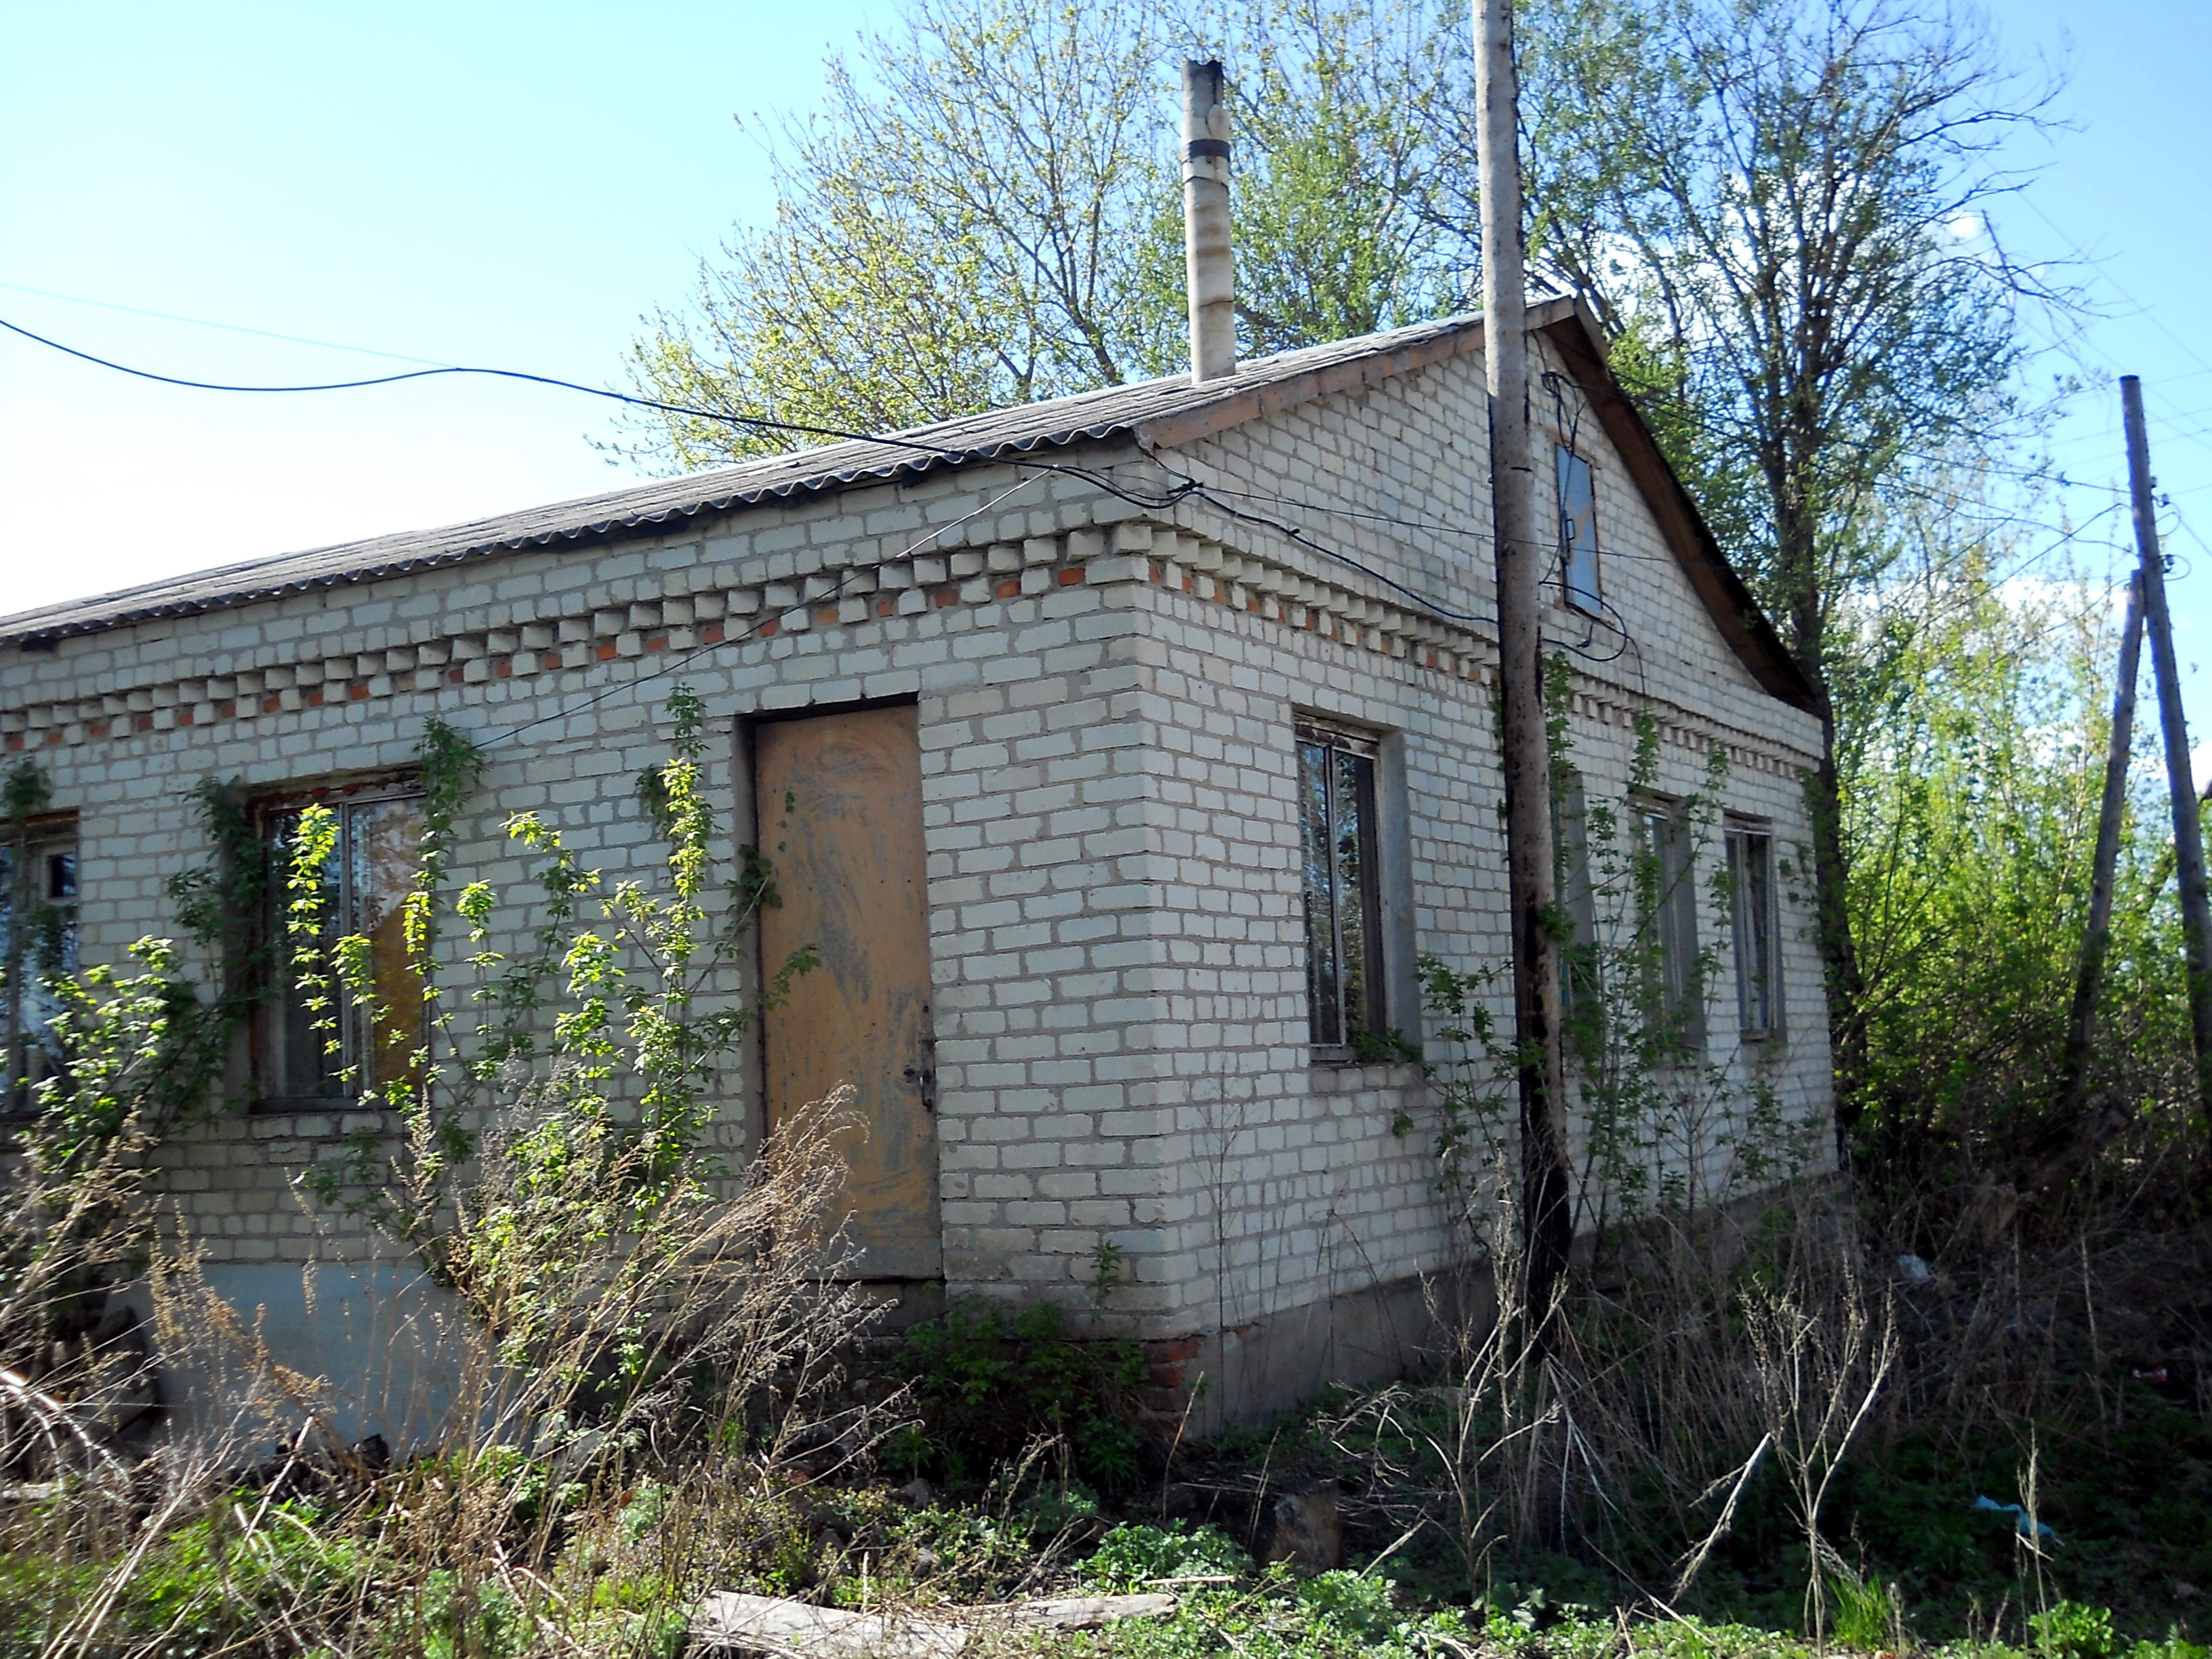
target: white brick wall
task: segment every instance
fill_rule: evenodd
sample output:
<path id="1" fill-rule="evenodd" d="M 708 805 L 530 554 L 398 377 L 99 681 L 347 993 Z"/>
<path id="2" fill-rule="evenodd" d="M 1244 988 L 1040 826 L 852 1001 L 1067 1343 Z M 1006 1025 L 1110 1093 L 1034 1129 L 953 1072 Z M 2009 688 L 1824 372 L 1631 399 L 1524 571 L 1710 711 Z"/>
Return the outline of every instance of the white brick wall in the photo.
<path id="1" fill-rule="evenodd" d="M 1465 356 L 1364 392 L 1321 398 L 1152 459 L 1125 446 L 1085 457 L 1132 480 L 1182 471 L 1218 492 L 1152 513 L 1066 475 L 1045 475 L 971 519 L 1023 475 L 995 466 L 694 520 L 657 537 L 514 554 L 65 641 L 51 653 L 0 648 L 0 756 L 35 755 L 81 822 L 83 948 L 96 961 L 170 925 L 161 878 L 203 854 L 180 791 L 209 775 L 263 788 L 402 765 L 433 712 L 489 747 L 492 761 L 455 872 L 507 893 L 504 927 L 526 928 L 530 872 L 498 833 L 506 813 L 536 809 L 612 877 L 657 860 L 632 782 L 665 750 L 657 713 L 673 684 L 690 683 L 726 731 L 750 712 L 912 696 L 919 703 L 939 1053 L 941 1209 L 951 1288 L 1081 1297 L 1096 1246 L 1112 1242 L 1133 1270 L 1110 1318 L 1147 1336 L 1214 1329 L 1439 1265 L 1447 1249 L 1418 1069 L 1315 1066 L 1307 1047 L 1291 718 L 1307 708 L 1400 735 L 1417 945 L 1467 970 L 1504 961 L 1504 881 L 1486 629 L 1441 620 L 1382 583 L 1251 519 L 1272 517 L 1460 611 L 1491 614 L 1480 362 Z M 1632 623 L 1638 649 L 1578 665 L 1574 738 L 1594 795 L 1625 786 L 1633 709 L 1651 708 L 1668 727 L 1662 787 L 1688 793 L 1715 739 L 1737 756 L 1728 805 L 1774 819 L 1784 845 L 1804 836 L 1796 770 L 1818 752 L 1814 722 L 1761 693 L 1728 650 L 1589 425 L 1583 446 L 1597 455 L 1607 597 Z M 303 1260 L 315 1225 L 283 1182 L 351 1127 L 333 1115 L 250 1116 L 222 1106 L 167 1150 L 172 1185 L 219 1261 Z M 1778 1079 L 1796 1110 L 1825 1109 L 1826 1057 L 1805 910 L 1794 904 L 1787 939 L 1792 1032 Z M 726 814 L 738 808 L 733 755 L 718 750 L 707 783 Z M 733 1078 L 721 1137 L 741 1147 L 751 1109 Z"/>

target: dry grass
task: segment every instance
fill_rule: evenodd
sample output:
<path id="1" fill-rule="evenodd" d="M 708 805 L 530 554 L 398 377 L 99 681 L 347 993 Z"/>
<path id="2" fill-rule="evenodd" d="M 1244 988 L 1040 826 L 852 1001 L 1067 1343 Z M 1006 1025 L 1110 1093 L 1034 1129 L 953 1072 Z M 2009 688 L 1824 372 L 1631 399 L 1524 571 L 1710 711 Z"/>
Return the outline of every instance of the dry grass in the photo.
<path id="1" fill-rule="evenodd" d="M 9 1501 L 0 1510 L 0 1552 L 13 1575 L 1 1589 L 0 1651 L 51 1656 L 259 1653 L 473 1653 L 653 1650 L 720 1564 L 702 1540 L 730 1531 L 757 1539 L 796 1492 L 861 1463 L 889 1418 L 845 1396 L 840 1364 L 871 1316 L 838 1275 L 848 1252 L 835 1216 L 843 1170 L 831 1146 L 849 1127 L 849 1099 L 836 1099 L 774 1134 L 732 1192 L 696 1187 L 629 1212 L 641 1224 L 611 1232 L 606 1194 L 621 1188 L 636 1149 L 616 1136 L 556 1170 L 508 1146 L 489 1150 L 442 1261 L 452 1298 L 406 1313 L 397 1337 L 440 1356 L 445 1394 L 431 1431 L 388 1466 L 339 1440 L 327 1383 L 284 1370 L 249 1319 L 214 1294 L 187 1250 L 157 1249 L 151 1271 L 167 1361 L 188 1363 L 229 1406 L 221 1417 L 146 1454 L 94 1430 L 123 1382 L 116 1366 L 60 1356 L 35 1381 L 9 1382 Z M 102 1232 L 70 1251 L 50 1247 L 10 1279 L 11 1305 L 35 1311 L 126 1265 Z M 602 1595 L 601 1581 L 641 1528 L 659 1529 L 665 1511 L 686 1516 L 692 1547 L 659 1553 L 649 1571 Z"/>

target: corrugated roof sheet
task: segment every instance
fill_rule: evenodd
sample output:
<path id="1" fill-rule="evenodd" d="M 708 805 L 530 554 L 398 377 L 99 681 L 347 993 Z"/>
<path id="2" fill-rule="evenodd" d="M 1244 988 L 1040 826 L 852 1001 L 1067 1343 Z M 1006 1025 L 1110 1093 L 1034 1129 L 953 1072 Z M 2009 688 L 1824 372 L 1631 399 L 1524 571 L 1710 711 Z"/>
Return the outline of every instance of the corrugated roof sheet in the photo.
<path id="1" fill-rule="evenodd" d="M 1449 353 L 1450 336 L 1480 333 L 1475 319 L 1454 318 L 1252 361 L 1231 377 L 1195 387 L 1184 374 L 945 421 L 880 438 L 844 441 L 432 530 L 404 532 L 228 565 L 0 618 L 0 643 L 34 644 L 137 622 L 260 601 L 319 586 L 368 580 L 470 558 L 651 530 L 697 514 L 1125 434 L 1170 420 L 1182 423 L 1220 404 L 1223 425 L 1259 411 L 1267 388 L 1365 360 L 1412 351 L 1422 360 Z"/>

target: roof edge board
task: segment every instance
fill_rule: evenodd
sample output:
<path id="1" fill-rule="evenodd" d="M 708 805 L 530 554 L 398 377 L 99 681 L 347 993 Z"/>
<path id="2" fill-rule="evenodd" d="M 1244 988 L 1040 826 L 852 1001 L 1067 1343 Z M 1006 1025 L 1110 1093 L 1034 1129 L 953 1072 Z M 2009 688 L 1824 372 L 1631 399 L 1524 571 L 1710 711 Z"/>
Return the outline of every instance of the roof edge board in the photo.
<path id="1" fill-rule="evenodd" d="M 289 575 L 256 586 L 188 598 L 155 599 L 138 606 L 47 624 L 0 630 L 0 645 L 38 651 L 63 640 L 277 599 L 309 588 L 362 584 L 449 564 L 555 546 L 562 542 L 616 541 L 653 533 L 675 520 L 727 512 L 803 495 L 829 495 L 861 483 L 886 483 L 1004 459 L 1009 453 L 1107 441 L 1128 429 L 1125 423 L 1109 422 L 963 450 L 921 453 L 876 465 L 857 465 L 769 482 L 750 489 L 578 525 L 557 526 L 344 570 Z M 168 586 L 178 578 L 117 592 L 118 599 Z M 266 561 L 231 567 L 243 573 Z M 307 551 L 341 550 L 349 543 Z M 76 600 L 47 611 L 88 605 Z"/>

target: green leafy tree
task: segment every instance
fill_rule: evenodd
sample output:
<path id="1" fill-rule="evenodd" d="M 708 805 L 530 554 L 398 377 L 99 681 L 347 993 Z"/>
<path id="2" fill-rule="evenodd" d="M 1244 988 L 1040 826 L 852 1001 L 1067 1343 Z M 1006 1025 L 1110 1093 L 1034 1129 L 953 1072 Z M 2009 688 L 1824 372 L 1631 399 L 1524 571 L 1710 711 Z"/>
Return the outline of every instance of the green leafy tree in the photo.
<path id="1" fill-rule="evenodd" d="M 753 121 L 779 185 L 773 222 L 738 232 L 702 270 L 689 308 L 656 313 L 630 356 L 634 384 L 657 400 L 835 428 L 878 431 L 1147 374 L 1175 318 L 1144 288 L 1135 240 L 1150 231 L 1162 192 L 1175 189 L 1158 125 L 1159 52 L 1149 14 L 1125 0 L 1026 7 L 1004 0 L 919 0 L 887 30 L 864 37 L 857 65 L 833 56 L 822 111 L 811 120 Z M 638 429 L 637 449 L 682 468 L 793 447 L 793 436 L 675 416 Z"/>
<path id="2" fill-rule="evenodd" d="M 1960 545 L 1875 606 L 1844 611 L 1862 674 L 1838 738 L 1846 838 L 1853 852 L 1849 902 L 1863 968 L 1862 1007 L 1869 1039 L 1861 1133 L 1870 1169 L 1893 1197 L 1926 1199 L 2001 1185 L 2057 1216 L 2099 1189 L 2116 1214 L 2133 1198 L 2172 1202 L 2206 1151 L 2191 1079 L 2179 923 L 2159 780 L 2142 772 L 2125 807 L 2100 1036 L 2088 1067 L 2086 1114 L 2063 1109 L 2052 1085 L 2065 1036 L 2101 793 L 2116 623 L 2106 584 L 2059 568 L 2040 581 L 2008 587 L 1993 580 L 2015 537 L 1989 549 Z M 1948 507 L 1928 504 L 1917 535 L 1968 542 Z"/>
<path id="3" fill-rule="evenodd" d="M 1532 260 L 1553 287 L 1587 300 L 1613 340 L 1613 363 L 1815 690 L 1825 754 L 1808 782 L 1814 830 L 1808 862 L 1846 1124 L 1875 1077 L 1867 970 L 1855 938 L 1850 823 L 1838 745 L 1893 687 L 1880 653 L 1902 646 L 1915 612 L 1865 620 L 1908 586 L 1899 571 L 1963 555 L 1959 538 L 1923 534 L 1914 503 L 1992 502 L 2019 479 L 2009 458 L 2034 439 L 2038 411 L 2025 402 L 2023 308 L 2063 308 L 2070 297 L 2008 253 L 1990 211 L 2017 184 L 1997 148 L 2039 119 L 2045 94 L 2016 78 L 1978 15 L 1881 0 L 1532 0 L 1519 9 Z M 1273 351 L 1387 326 L 1471 303 L 1479 236 L 1469 46 L 1462 10 L 1419 0 L 1246 0 L 1162 21 L 1121 0 L 1078 0 L 1035 11 L 1000 0 L 917 0 L 833 75 L 823 113 L 781 133 L 778 217 L 705 266 L 694 307 L 657 315 L 632 356 L 638 389 L 664 401 L 857 430 L 895 427 L 1180 368 L 1182 304 L 1174 64 L 1184 54 L 1223 56 L 1237 88 L 1239 344 Z M 792 443 L 795 436 L 672 416 L 633 427 L 633 448 L 662 465 L 696 465 Z M 1571 421 L 1597 392 L 1559 383 L 1550 391 Z"/>
<path id="4" fill-rule="evenodd" d="M 1472 290 L 1472 232 L 1438 210 L 1441 147 L 1431 114 L 1465 51 L 1454 12 L 1415 0 L 1249 0 L 1173 21 L 1126 0 L 1072 0 L 1040 9 L 1003 0 L 913 0 L 891 27 L 864 38 L 855 64 L 832 58 L 824 108 L 811 120 L 760 123 L 779 186 L 774 221 L 738 233 L 702 270 L 689 306 L 655 312 L 629 354 L 634 388 L 659 402 L 836 430 L 879 431 L 1178 370 L 1186 365 L 1177 64 L 1187 55 L 1225 57 L 1237 87 L 1240 344 L 1254 354 L 1339 338 L 1456 308 Z M 689 468 L 793 447 L 806 436 L 684 415 L 641 416 L 616 447 L 658 465 Z"/>
<path id="5" fill-rule="evenodd" d="M 1613 361 L 1818 694 L 1826 755 L 1810 784 L 1816 906 L 1847 1121 L 1867 1078 L 1864 974 L 1853 935 L 1837 732 L 1856 684 L 1853 630 L 1838 627 L 1841 608 L 1874 599 L 1905 546 L 1894 508 L 1960 466 L 1989 468 L 2000 447 L 2029 435 L 2017 390 L 2025 358 L 2021 307 L 2063 298 L 2008 254 L 1990 226 L 1988 204 L 2017 184 L 1996 153 L 2010 131 L 2036 120 L 2041 100 L 2022 91 L 1978 17 L 1876 0 L 1561 0 L 1532 10 L 1528 31 L 1534 257 L 1594 307 L 1620 342 Z"/>

